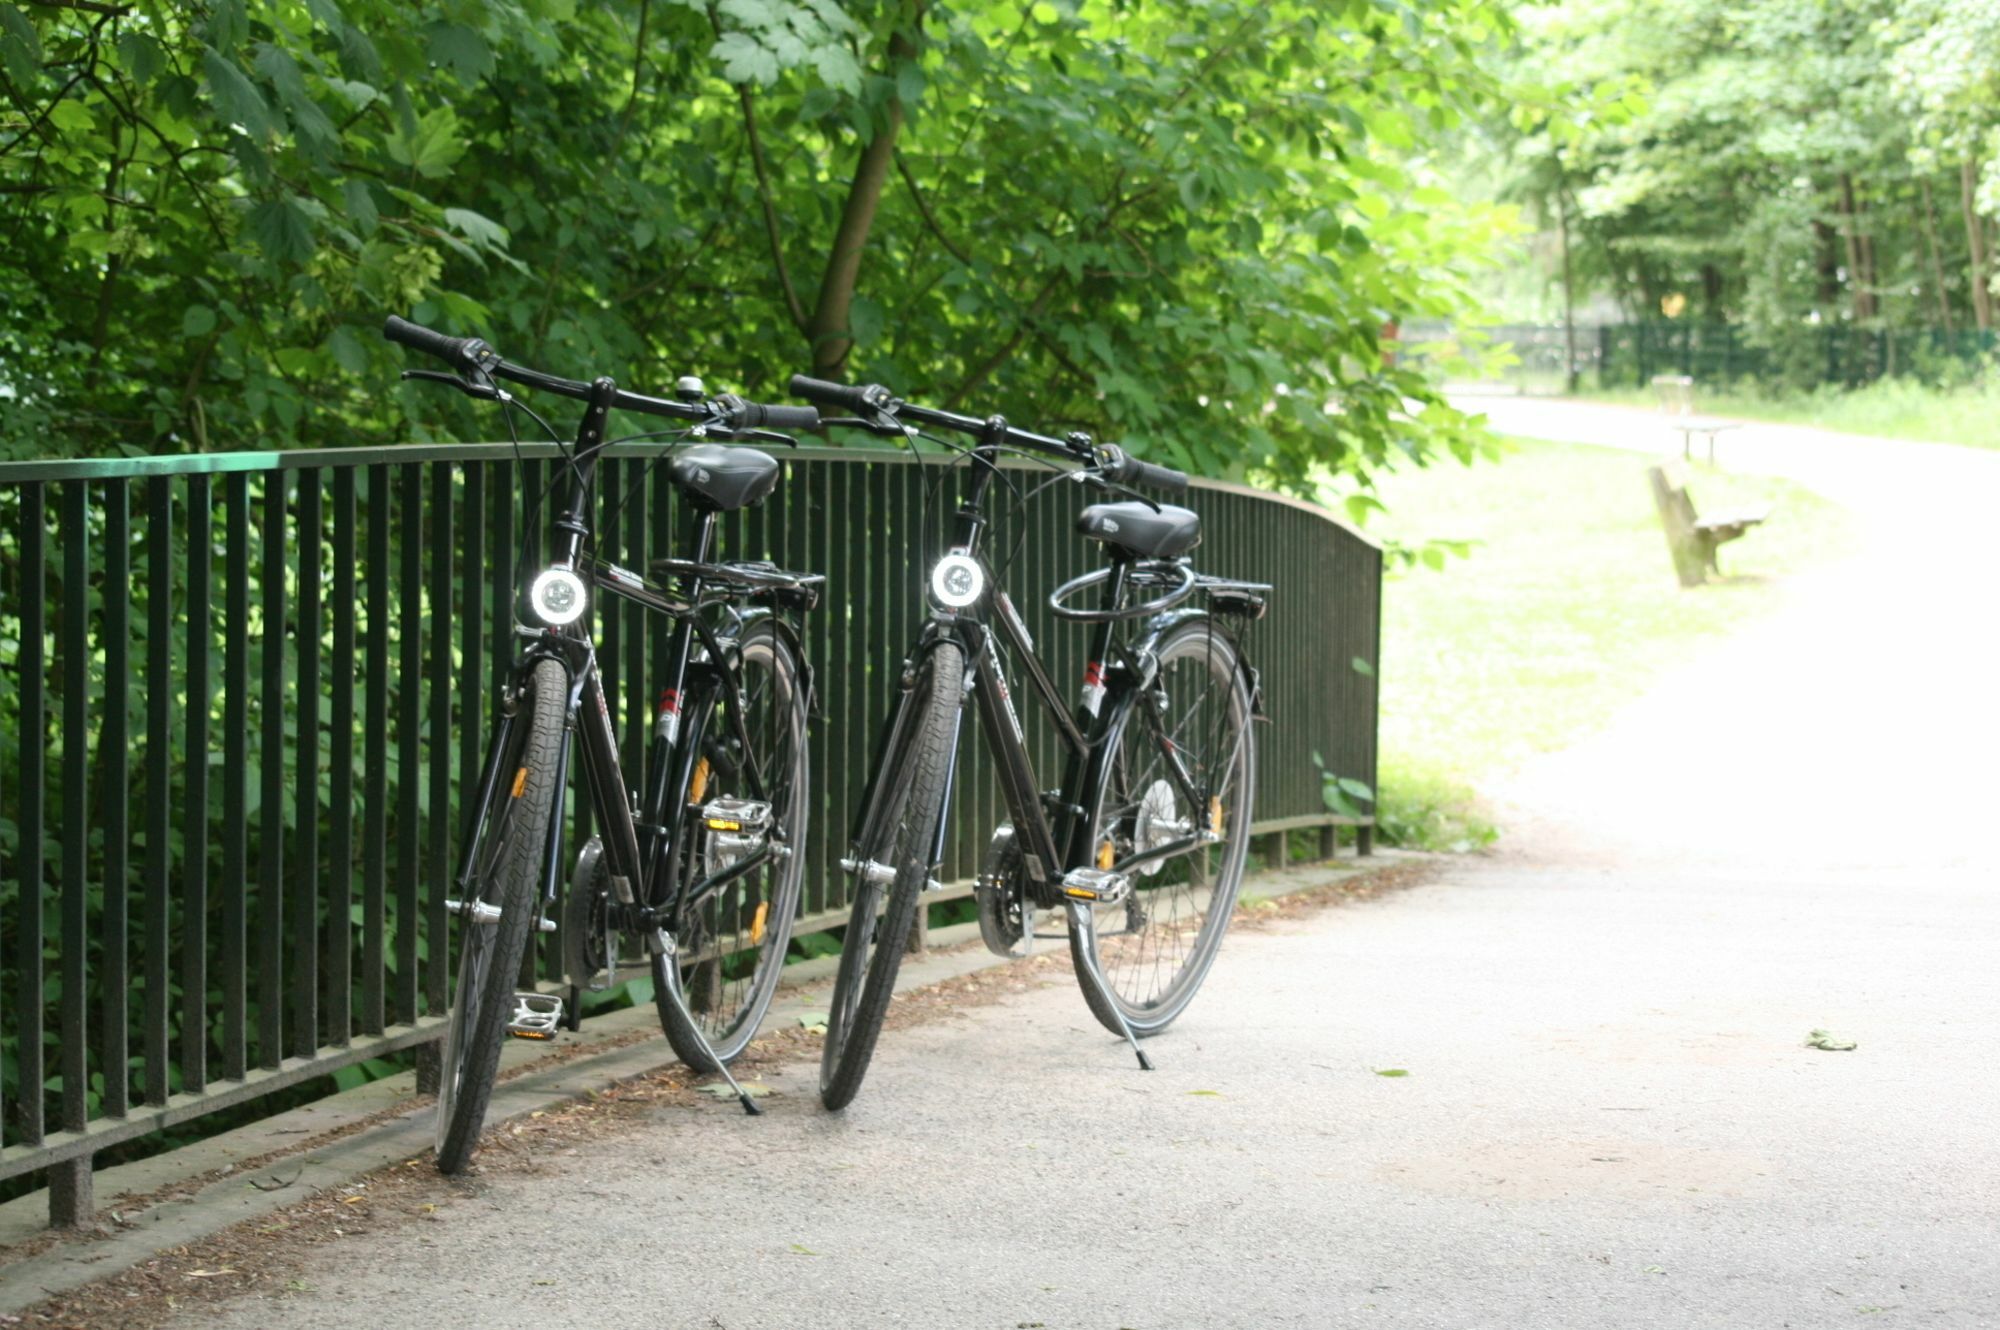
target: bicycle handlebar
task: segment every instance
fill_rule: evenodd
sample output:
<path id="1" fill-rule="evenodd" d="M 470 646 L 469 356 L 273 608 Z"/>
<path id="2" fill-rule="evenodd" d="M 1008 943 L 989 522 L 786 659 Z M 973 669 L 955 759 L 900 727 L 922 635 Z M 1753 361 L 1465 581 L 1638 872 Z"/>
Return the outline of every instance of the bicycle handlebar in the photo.
<path id="1" fill-rule="evenodd" d="M 385 339 L 431 355 L 463 373 L 500 378 L 531 388 L 580 401 L 591 400 L 592 386 L 507 362 L 480 337 L 454 338 L 390 314 L 382 327 Z M 767 429 L 816 432 L 822 425 L 817 409 L 749 401 L 729 393 L 702 403 L 665 399 L 618 389 L 611 404 L 612 408 L 698 423 L 720 419 L 732 429 Z"/>
<path id="2" fill-rule="evenodd" d="M 1190 479 L 1183 471 L 1136 459 L 1116 445 L 1093 445 L 1086 435 L 1075 435 L 1060 440 L 1010 426 L 1001 418 L 983 419 L 926 407 L 897 398 L 881 384 L 845 385 L 794 374 L 788 383 L 792 392 L 811 401 L 850 410 L 863 416 L 859 423 L 873 432 L 902 434 L 902 430 L 867 419 L 867 412 L 947 428 L 982 440 L 1048 454 L 1085 464 L 1111 483 L 1121 485 L 1139 484 L 1176 492 L 1186 491 Z"/>

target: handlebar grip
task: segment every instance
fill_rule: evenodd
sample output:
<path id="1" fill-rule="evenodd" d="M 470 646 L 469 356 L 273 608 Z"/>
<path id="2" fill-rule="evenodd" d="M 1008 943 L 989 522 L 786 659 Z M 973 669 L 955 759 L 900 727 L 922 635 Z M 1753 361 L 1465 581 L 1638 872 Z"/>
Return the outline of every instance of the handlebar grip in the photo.
<path id="1" fill-rule="evenodd" d="M 390 314 L 385 321 L 383 332 L 385 339 L 431 355 L 456 367 L 478 367 L 482 359 L 493 356 L 490 349 L 480 338 L 454 338 Z"/>
<path id="2" fill-rule="evenodd" d="M 1135 484 L 1178 493 L 1188 489 L 1189 479 L 1186 473 L 1172 468 L 1128 458 L 1130 473 L 1127 483 Z"/>
<path id="3" fill-rule="evenodd" d="M 796 395 L 819 404 L 832 406 L 856 412 L 887 407 L 892 397 L 886 388 L 879 385 L 848 385 L 819 380 L 803 375 L 793 375 L 789 382 L 790 391 Z"/>
<path id="4" fill-rule="evenodd" d="M 798 407 L 743 401 L 736 422 L 749 427 L 764 427 L 780 431 L 814 432 L 821 428 L 820 412 L 814 406 Z"/>
<path id="5" fill-rule="evenodd" d="M 1116 445 L 1104 445 L 1099 452 L 1099 472 L 1107 479 L 1120 485 L 1141 485 L 1157 489 L 1179 492 L 1187 490 L 1189 477 L 1184 472 L 1168 467 L 1146 462 L 1130 455 Z"/>

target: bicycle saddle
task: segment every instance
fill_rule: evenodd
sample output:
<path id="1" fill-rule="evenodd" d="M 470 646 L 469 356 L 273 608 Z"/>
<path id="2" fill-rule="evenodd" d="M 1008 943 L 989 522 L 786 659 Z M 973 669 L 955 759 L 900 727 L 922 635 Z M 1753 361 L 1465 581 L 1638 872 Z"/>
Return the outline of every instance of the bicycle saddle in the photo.
<path id="1" fill-rule="evenodd" d="M 1085 537 L 1102 541 L 1136 557 L 1162 559 L 1174 558 L 1195 547 L 1200 542 L 1200 519 L 1196 513 L 1182 507 L 1163 505 L 1157 511 L 1143 502 L 1130 501 L 1090 505 L 1079 516 L 1077 530 Z"/>
<path id="2" fill-rule="evenodd" d="M 735 511 L 755 504 L 773 491 L 780 474 L 780 465 L 774 457 L 752 448 L 704 444 L 683 449 L 668 465 L 669 480 L 690 496 L 698 506 L 718 511 Z"/>

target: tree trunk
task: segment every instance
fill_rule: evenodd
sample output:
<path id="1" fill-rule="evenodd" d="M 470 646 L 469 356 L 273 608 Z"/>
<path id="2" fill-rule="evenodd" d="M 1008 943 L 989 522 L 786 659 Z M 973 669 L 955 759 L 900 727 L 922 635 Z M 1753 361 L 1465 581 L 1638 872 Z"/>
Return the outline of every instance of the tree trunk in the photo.
<path id="1" fill-rule="evenodd" d="M 1968 238 L 1972 303 L 1976 325 L 1982 332 L 1993 328 L 1992 294 L 1990 290 L 1991 258 L 1976 202 L 1977 163 L 1969 159 L 1961 163 L 1961 196 L 1962 212 Z"/>
<path id="2" fill-rule="evenodd" d="M 815 376 L 840 378 L 853 345 L 849 323 L 862 258 L 883 189 L 891 170 L 904 110 L 899 98 L 892 98 L 887 107 L 888 123 L 863 147 L 830 250 L 817 301 L 807 329 Z M 898 62 L 916 58 L 925 8 L 918 4 L 909 27 L 898 29 L 887 44 L 888 64 L 891 77 Z"/>
<path id="3" fill-rule="evenodd" d="M 1843 230 L 1853 317 L 1857 324 L 1871 320 L 1875 313 L 1874 298 L 1867 269 L 1867 258 L 1861 234 L 1854 182 L 1851 174 L 1843 172 L 1840 177 L 1840 202 L 1844 223 Z"/>
<path id="4" fill-rule="evenodd" d="M 1945 284 L 1936 224 L 1936 212 L 1933 193 L 1928 177 L 1920 177 L 1921 204 L 1920 220 L 1937 300 L 1941 326 L 1948 336 L 1954 331 L 1950 304 Z"/>
<path id="5" fill-rule="evenodd" d="M 1561 248 L 1563 300 L 1563 318 L 1565 342 L 1565 393 L 1574 396 L 1579 388 L 1578 358 L 1574 312 L 1574 293 L 1570 237 L 1569 212 L 1567 191 L 1559 185 L 1557 194 Z"/>

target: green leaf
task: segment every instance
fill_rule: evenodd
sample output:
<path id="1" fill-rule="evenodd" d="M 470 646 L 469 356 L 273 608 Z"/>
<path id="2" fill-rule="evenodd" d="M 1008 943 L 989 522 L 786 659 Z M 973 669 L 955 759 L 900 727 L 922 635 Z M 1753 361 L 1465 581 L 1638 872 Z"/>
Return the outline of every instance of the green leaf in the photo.
<path id="1" fill-rule="evenodd" d="M 1410 1075 L 1407 1069 L 1399 1068 L 1373 1069 L 1375 1075 L 1387 1078 L 1402 1078 Z"/>
<path id="2" fill-rule="evenodd" d="M 349 374 L 360 376 L 368 370 L 369 360 L 367 349 L 351 329 L 344 326 L 335 329 L 329 339 L 327 348 L 336 363 Z"/>
<path id="3" fill-rule="evenodd" d="M 279 263 L 301 263 L 312 256 L 316 243 L 306 213 L 290 197 L 256 204 L 250 211 L 248 225 L 260 249 L 273 261 Z"/>
<path id="4" fill-rule="evenodd" d="M 86 133 L 94 128 L 95 120 L 90 110 L 76 99 L 67 98 L 56 103 L 47 113 L 47 120 L 58 129 L 70 133 Z"/>
<path id="5" fill-rule="evenodd" d="M 1336 782 L 1340 789 L 1345 793 L 1355 798 L 1370 801 L 1374 801 L 1374 793 L 1367 784 L 1357 779 L 1346 777 L 1338 777 Z"/>
<path id="6" fill-rule="evenodd" d="M 182 334 L 188 337 L 198 337 L 206 335 L 215 327 L 217 320 L 216 312 L 208 306 L 201 304 L 191 304 L 184 310 L 182 322 Z"/>
<path id="7" fill-rule="evenodd" d="M 422 176 L 433 180 L 447 175 L 466 150 L 466 144 L 459 138 L 459 119 L 450 107 L 440 107 L 418 119 L 410 133 L 400 127 L 388 137 L 385 145 L 392 159 L 401 164 L 413 167 Z"/>
<path id="8" fill-rule="evenodd" d="M 1197 1089 L 1188 1091 L 1185 1093 L 1190 1096 L 1203 1097 L 1223 1097 L 1221 1092 L 1210 1089 Z"/>
<path id="9" fill-rule="evenodd" d="M 462 82 L 472 83 L 488 74 L 494 67 L 493 55 L 484 38 L 474 30 L 457 24 L 441 23 L 432 25 L 428 31 L 427 52 L 429 60 L 440 67 L 451 70 Z"/>
<path id="10" fill-rule="evenodd" d="M 1857 1042 L 1839 1039 L 1826 1030 L 1815 1029 L 1810 1032 L 1806 1043 L 1806 1047 L 1828 1051 L 1855 1051 L 1858 1047 Z"/>
<path id="11" fill-rule="evenodd" d="M 830 44 L 819 49 L 814 55 L 814 64 L 819 77 L 828 85 L 850 95 L 855 95 L 860 92 L 862 80 L 861 71 L 852 54 L 843 46 Z"/>
<path id="12" fill-rule="evenodd" d="M 37 32 L 24 14 L 10 4 L 0 4 L 0 62 L 4 63 L 10 77 L 18 84 L 31 85 L 38 79 L 43 53 Z"/>
<path id="13" fill-rule="evenodd" d="M 777 58 L 755 39 L 742 32 L 727 32 L 715 43 L 709 53 L 712 58 L 723 61 L 723 77 L 733 84 L 755 83 L 765 87 L 775 81 L 779 71 Z"/>
<path id="14" fill-rule="evenodd" d="M 373 234 L 379 223 L 379 215 L 370 190 L 366 182 L 358 177 L 351 177 L 343 183 L 342 196 L 346 215 L 363 237 Z"/>
<path id="15" fill-rule="evenodd" d="M 885 312 L 879 303 L 867 297 L 857 296 L 852 301 L 849 313 L 849 333 L 856 343 L 864 346 L 878 342 L 885 322 Z"/>
<path id="16" fill-rule="evenodd" d="M 457 230 L 476 246 L 503 249 L 507 246 L 509 236 L 505 228 L 476 212 L 457 208 L 445 208 L 443 215 L 446 224 Z"/>
<path id="17" fill-rule="evenodd" d="M 1350 667 L 1355 673 L 1374 678 L 1376 671 L 1372 664 L 1361 656 L 1356 656 L 1351 659 Z"/>
<path id="18" fill-rule="evenodd" d="M 217 111 L 226 122 L 240 126 L 252 138 L 264 138 L 274 129 L 272 112 L 263 94 L 234 62 L 212 48 L 206 48 L 203 57 L 203 70 Z"/>

